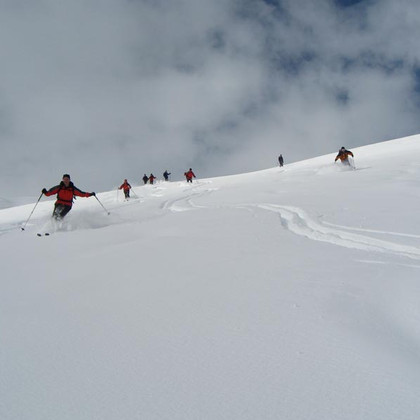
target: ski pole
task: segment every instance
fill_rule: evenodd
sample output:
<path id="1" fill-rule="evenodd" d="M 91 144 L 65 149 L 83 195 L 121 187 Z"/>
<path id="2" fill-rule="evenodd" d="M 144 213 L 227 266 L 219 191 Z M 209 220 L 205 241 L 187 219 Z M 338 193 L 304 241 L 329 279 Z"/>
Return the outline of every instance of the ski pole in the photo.
<path id="1" fill-rule="evenodd" d="M 110 214 L 110 213 L 104 206 L 101 202 L 96 195 L 96 194 L 94 195 L 97 200 L 102 207 L 107 213 L 109 216 Z"/>
<path id="2" fill-rule="evenodd" d="M 43 193 L 42 192 L 36 203 L 28 218 L 24 224 L 22 228 L 21 226 L 21 230 L 24 231 L 26 226 L 32 215 L 34 211 L 42 197 Z"/>
<path id="3" fill-rule="evenodd" d="M 136 198 L 140 198 L 138 196 L 132 188 L 131 191 L 134 195 Z"/>

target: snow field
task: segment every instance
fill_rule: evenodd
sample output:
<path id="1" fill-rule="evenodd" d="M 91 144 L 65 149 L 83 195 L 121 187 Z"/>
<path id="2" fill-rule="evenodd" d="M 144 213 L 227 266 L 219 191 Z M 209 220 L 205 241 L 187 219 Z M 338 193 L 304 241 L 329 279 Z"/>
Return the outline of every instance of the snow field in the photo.
<path id="1" fill-rule="evenodd" d="M 0 289 L 0 419 L 255 419 L 414 420 L 420 416 L 420 299 L 420 236 L 418 211 L 420 198 L 420 135 L 354 149 L 356 171 L 333 163 L 335 154 L 253 173 L 195 181 L 192 185 L 178 182 L 133 187 L 138 198 L 125 202 L 115 190 L 97 195 L 111 214 L 107 215 L 94 198 L 78 199 L 61 226 L 52 226 L 49 219 L 54 201 L 41 201 L 23 233 L 20 229 L 35 204 L 0 210 L 0 250 L 2 255 Z M 57 229 L 50 237 L 37 238 L 37 231 L 50 228 Z"/>

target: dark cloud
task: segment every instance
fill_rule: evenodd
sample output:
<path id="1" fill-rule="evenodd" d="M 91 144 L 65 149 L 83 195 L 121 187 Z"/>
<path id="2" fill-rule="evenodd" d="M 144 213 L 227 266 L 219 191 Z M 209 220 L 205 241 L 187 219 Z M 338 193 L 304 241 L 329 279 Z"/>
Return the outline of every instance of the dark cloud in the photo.
<path id="1" fill-rule="evenodd" d="M 111 189 L 126 177 L 136 184 L 145 172 L 160 174 L 167 168 L 179 180 L 186 167 L 194 167 L 198 176 L 211 176 L 259 169 L 275 165 L 278 153 L 282 152 L 288 162 L 329 152 L 344 144 L 352 147 L 418 132 L 419 83 L 418 20 L 420 5 L 410 1 L 368 1 L 216 0 L 210 2 L 202 0 L 121 0 L 75 0 L 71 2 L 4 0 L 0 3 L 0 52 L 2 56 L 0 86 L 1 197 L 37 195 L 40 188 L 56 182 L 64 172 L 70 172 L 81 188 L 100 190 Z"/>
<path id="2" fill-rule="evenodd" d="M 337 6 L 344 7 L 348 7 L 356 5 L 361 3 L 365 4 L 368 3 L 372 3 L 372 0 L 334 0 L 334 1 Z"/>

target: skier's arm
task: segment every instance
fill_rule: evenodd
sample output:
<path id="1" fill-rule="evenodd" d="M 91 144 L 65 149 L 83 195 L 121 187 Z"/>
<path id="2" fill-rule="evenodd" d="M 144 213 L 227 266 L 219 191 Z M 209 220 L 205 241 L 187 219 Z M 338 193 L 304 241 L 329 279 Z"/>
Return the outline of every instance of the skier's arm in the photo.
<path id="1" fill-rule="evenodd" d="M 89 197 L 91 196 L 96 194 L 92 193 L 84 192 L 79 189 L 75 187 L 74 188 L 74 195 L 81 197 Z"/>
<path id="2" fill-rule="evenodd" d="M 44 195 L 49 196 L 56 194 L 57 194 L 60 189 L 60 185 L 57 185 L 51 188 L 47 191 L 46 192 L 44 187 L 43 191 Z"/>

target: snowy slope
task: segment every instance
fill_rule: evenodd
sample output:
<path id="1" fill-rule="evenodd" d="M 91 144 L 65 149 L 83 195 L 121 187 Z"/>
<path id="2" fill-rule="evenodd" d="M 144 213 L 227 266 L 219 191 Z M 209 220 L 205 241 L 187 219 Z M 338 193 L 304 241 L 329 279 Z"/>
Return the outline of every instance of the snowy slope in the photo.
<path id="1" fill-rule="evenodd" d="M 137 198 L 125 203 L 115 190 L 97 195 L 111 214 L 107 215 L 94 198 L 79 198 L 60 229 L 49 237 L 38 238 L 35 232 L 53 229 L 49 218 L 54 202 L 43 198 L 23 233 L 20 229 L 33 208 L 34 204 L 0 210 L 0 249 L 1 261 L 0 300 L 0 418 L 5 420 L 88 419 L 252 419 L 417 420 L 420 415 L 420 195 L 420 135 L 354 149 L 356 171 L 334 164 L 334 154 L 254 173 L 195 181 L 192 185 L 180 182 L 134 187 Z"/>

